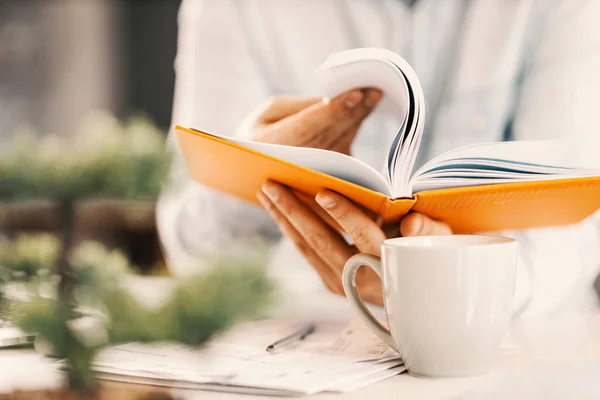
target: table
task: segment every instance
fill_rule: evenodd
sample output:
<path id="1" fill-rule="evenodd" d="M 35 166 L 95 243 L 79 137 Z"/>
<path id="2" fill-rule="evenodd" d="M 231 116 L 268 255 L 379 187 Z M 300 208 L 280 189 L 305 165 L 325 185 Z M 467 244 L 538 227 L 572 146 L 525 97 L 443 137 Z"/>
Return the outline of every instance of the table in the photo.
<path id="1" fill-rule="evenodd" d="M 514 324 L 491 372 L 481 377 L 446 379 L 435 379 L 417 378 L 404 374 L 345 395 L 327 394 L 312 396 L 315 400 L 328 399 L 459 399 L 463 400 L 488 399 L 600 399 L 600 311 L 561 315 L 550 318 L 524 321 Z M 186 399 L 240 399 L 237 395 L 218 393 L 208 396 L 204 393 L 200 394 L 180 391 L 173 393 L 181 394 Z"/>
<path id="2" fill-rule="evenodd" d="M 490 373 L 480 377 L 447 379 L 431 379 L 417 378 L 404 374 L 348 394 L 323 394 L 312 396 L 315 400 L 326 399 L 461 399 L 465 400 L 484 399 L 596 399 L 600 398 L 600 310 L 596 311 L 558 315 L 548 318 L 522 321 L 514 323 Z M 62 377 L 52 369 L 50 363 L 32 350 L 0 350 L 0 393 L 14 388 L 29 389 L 58 386 Z M 305 312 L 310 314 L 318 312 L 320 316 L 343 321 L 352 317 L 352 312 L 345 300 L 328 298 L 331 307 L 322 307 L 324 300 L 319 299 L 306 306 Z M 253 398 L 258 397 L 223 393 L 185 390 L 173 390 L 172 393 L 183 399 L 190 400 L 200 399 L 205 400 Z M 374 310 L 379 315 L 382 310 Z"/>

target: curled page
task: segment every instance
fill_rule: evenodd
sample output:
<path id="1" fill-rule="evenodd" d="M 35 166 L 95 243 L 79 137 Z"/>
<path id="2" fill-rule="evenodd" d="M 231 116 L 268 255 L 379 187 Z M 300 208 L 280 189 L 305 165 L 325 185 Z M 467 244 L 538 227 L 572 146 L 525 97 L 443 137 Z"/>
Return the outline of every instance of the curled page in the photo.
<path id="1" fill-rule="evenodd" d="M 424 97 L 420 83 L 414 71 L 402 57 L 390 51 L 379 48 L 359 48 L 334 53 L 314 72 L 325 96 L 334 97 L 346 91 L 358 88 L 374 87 L 384 92 L 384 97 L 379 107 L 379 111 L 393 116 L 399 120 L 396 136 L 389 151 L 384 167 L 385 175 L 393 189 L 393 197 L 409 196 L 409 178 L 416 159 L 423 131 L 424 111 Z"/>

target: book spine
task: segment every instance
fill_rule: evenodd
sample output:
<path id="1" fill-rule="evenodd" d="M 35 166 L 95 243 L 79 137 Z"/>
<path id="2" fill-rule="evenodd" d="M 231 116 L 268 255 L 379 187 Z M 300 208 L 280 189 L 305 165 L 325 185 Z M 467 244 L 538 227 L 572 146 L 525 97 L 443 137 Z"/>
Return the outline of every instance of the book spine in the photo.
<path id="1" fill-rule="evenodd" d="M 383 202 L 380 211 L 380 215 L 381 223 L 392 223 L 399 222 L 412 208 L 417 201 L 414 199 L 396 199 L 394 200 L 387 198 Z"/>

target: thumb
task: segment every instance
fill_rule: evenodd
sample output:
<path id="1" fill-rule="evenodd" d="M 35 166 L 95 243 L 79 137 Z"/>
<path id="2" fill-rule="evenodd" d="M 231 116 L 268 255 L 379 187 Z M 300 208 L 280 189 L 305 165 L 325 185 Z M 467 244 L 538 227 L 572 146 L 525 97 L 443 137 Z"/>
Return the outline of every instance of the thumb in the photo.
<path id="1" fill-rule="evenodd" d="M 447 235 L 452 234 L 450 227 L 446 224 L 442 222 L 434 220 L 420 213 L 410 213 L 401 220 L 400 227 L 400 232 L 402 236 L 414 236 L 437 235 Z"/>
<path id="2" fill-rule="evenodd" d="M 323 99 L 319 97 L 303 97 L 287 95 L 271 97 L 260 109 L 260 115 L 257 119 L 258 124 L 268 124 L 276 122 L 291 115 L 295 114 L 307 108 L 323 101 Z"/>
<path id="3" fill-rule="evenodd" d="M 300 111 L 315 105 L 324 103 L 322 98 L 316 97 L 304 97 L 285 95 L 272 97 L 255 108 L 242 122 L 237 131 L 236 137 L 247 137 L 254 140 L 270 142 L 268 135 L 264 132 L 264 128 L 269 126 L 299 112 Z"/>
<path id="4" fill-rule="evenodd" d="M 364 96 L 362 90 L 353 90 L 337 97 L 328 102 L 320 101 L 314 104 L 275 122 L 269 123 L 265 122 L 264 113 L 258 121 L 258 125 L 255 131 L 256 140 L 266 142 L 291 145 L 296 146 L 321 147 L 310 143 L 328 128 L 344 119 L 349 119 L 348 113 L 357 108 Z"/>

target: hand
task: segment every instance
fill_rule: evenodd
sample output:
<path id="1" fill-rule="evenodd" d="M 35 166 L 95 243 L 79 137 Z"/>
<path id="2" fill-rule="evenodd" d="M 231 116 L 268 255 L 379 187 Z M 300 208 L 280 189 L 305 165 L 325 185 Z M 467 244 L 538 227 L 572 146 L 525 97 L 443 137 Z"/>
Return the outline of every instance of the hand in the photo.
<path id="1" fill-rule="evenodd" d="M 382 241 L 389 237 L 404 236 L 436 235 L 451 234 L 451 229 L 447 225 L 417 213 L 409 213 L 398 225 L 381 228 L 365 213 L 343 196 L 330 191 L 319 193 L 316 197 L 316 201 L 329 216 L 350 236 L 355 245 L 349 245 L 342 236 L 293 194 L 291 190 L 277 183 L 267 182 L 257 196 L 263 207 L 267 210 L 283 232 L 295 245 L 307 260 L 315 269 L 328 289 L 337 294 L 344 294 L 341 279 L 344 264 L 353 255 L 359 252 L 381 256 L 380 249 Z M 360 295 L 365 301 L 380 305 L 383 304 L 382 288 L 380 280 L 370 268 L 361 268 L 357 276 L 357 287 Z"/>
<path id="2" fill-rule="evenodd" d="M 350 154 L 350 147 L 362 122 L 370 113 L 381 99 L 382 93 L 375 89 L 349 91 L 327 102 L 320 98 L 304 98 L 289 96 L 276 96 L 249 117 L 245 124 L 249 126 L 251 140 L 263 142 L 303 147 L 309 147 L 334 150 L 346 154 Z"/>

